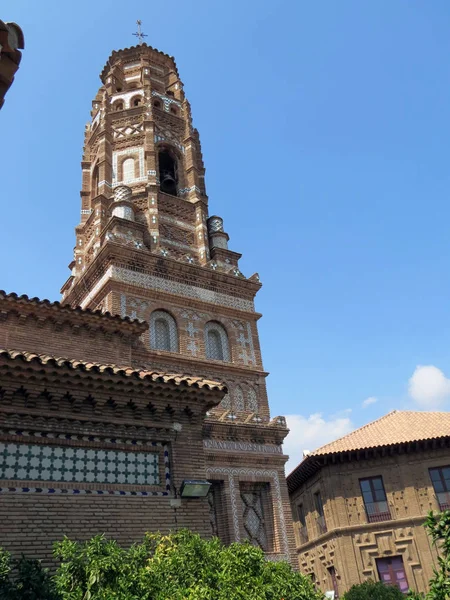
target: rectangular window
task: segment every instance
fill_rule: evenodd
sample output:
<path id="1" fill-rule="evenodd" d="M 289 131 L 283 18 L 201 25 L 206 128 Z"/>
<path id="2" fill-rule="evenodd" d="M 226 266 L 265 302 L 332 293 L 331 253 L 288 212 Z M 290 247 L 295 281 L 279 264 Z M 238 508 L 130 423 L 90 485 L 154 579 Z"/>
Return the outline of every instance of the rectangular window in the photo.
<path id="1" fill-rule="evenodd" d="M 273 551 L 273 515 L 271 511 L 272 504 L 270 500 L 270 488 L 269 483 L 254 483 L 240 482 L 240 491 L 243 515 L 244 537 L 250 541 L 253 545 L 260 547 L 263 551 L 268 552 Z"/>
<path id="2" fill-rule="evenodd" d="M 316 520 L 318 532 L 319 535 L 326 533 L 327 529 L 326 523 L 324 515 L 323 501 L 322 500 L 320 491 L 314 494 L 314 503 L 316 511 L 318 515 Z"/>
<path id="3" fill-rule="evenodd" d="M 297 509 L 298 519 L 301 525 L 302 526 L 306 526 L 306 522 L 303 504 L 299 504 L 297 507 Z"/>
<path id="4" fill-rule="evenodd" d="M 364 479 L 360 479 L 360 485 L 366 511 L 368 522 L 377 522 L 390 520 L 391 516 L 383 483 L 382 477 L 378 476 Z"/>
<path id="5" fill-rule="evenodd" d="M 339 598 L 339 594 L 337 580 L 336 571 L 334 566 L 327 568 L 329 574 L 330 580 L 331 585 L 334 592 L 334 598 L 337 599 Z"/>
<path id="6" fill-rule="evenodd" d="M 391 585 L 397 587 L 402 593 L 407 593 L 409 588 L 403 564 L 402 556 L 395 556 L 393 557 L 376 559 L 377 568 L 380 580 L 387 585 Z"/>
<path id="7" fill-rule="evenodd" d="M 299 524 L 298 533 L 299 531 L 299 540 L 300 544 L 305 544 L 308 540 L 308 535 L 307 530 L 305 513 L 303 504 L 299 504 L 297 507 L 297 512 Z"/>
<path id="8" fill-rule="evenodd" d="M 429 469 L 431 479 L 439 504 L 440 510 L 442 511 L 450 509 L 450 466 L 444 466 L 446 467 L 433 468 Z"/>

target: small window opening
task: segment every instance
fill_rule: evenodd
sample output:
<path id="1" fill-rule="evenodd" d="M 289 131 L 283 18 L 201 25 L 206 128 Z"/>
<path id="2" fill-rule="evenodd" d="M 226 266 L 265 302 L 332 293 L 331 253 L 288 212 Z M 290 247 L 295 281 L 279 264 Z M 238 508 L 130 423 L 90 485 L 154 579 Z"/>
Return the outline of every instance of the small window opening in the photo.
<path id="1" fill-rule="evenodd" d="M 178 181 L 177 174 L 177 165 L 175 160 L 167 150 L 159 151 L 159 164 L 160 184 L 160 188 L 162 192 L 172 195 L 177 195 L 177 185 Z"/>
<path id="2" fill-rule="evenodd" d="M 160 108 L 161 106 L 161 104 L 159 100 L 155 100 L 153 103 L 153 106 L 156 108 Z"/>
<path id="3" fill-rule="evenodd" d="M 123 102 L 117 102 L 115 105 L 115 109 L 116 113 L 118 111 L 122 111 L 123 109 Z"/>
<path id="4" fill-rule="evenodd" d="M 92 182 L 92 198 L 96 197 L 99 193 L 99 172 L 98 167 L 97 165 L 94 169 L 93 173 Z"/>
<path id="5" fill-rule="evenodd" d="M 170 111 L 172 114 L 177 115 L 178 113 L 177 109 L 175 108 L 177 107 L 171 106 Z"/>
<path id="6" fill-rule="evenodd" d="M 122 178 L 124 182 L 131 182 L 135 177 L 135 162 L 133 158 L 128 158 L 123 161 L 122 166 Z"/>
<path id="7" fill-rule="evenodd" d="M 172 91 L 167 91 L 167 96 L 174 97 L 174 92 Z"/>
<path id="8" fill-rule="evenodd" d="M 136 98 L 133 102 L 133 106 L 136 107 L 140 106 L 141 104 L 141 98 Z"/>
<path id="9" fill-rule="evenodd" d="M 117 87 L 116 90 L 117 92 L 121 92 L 122 91 L 122 87 Z"/>

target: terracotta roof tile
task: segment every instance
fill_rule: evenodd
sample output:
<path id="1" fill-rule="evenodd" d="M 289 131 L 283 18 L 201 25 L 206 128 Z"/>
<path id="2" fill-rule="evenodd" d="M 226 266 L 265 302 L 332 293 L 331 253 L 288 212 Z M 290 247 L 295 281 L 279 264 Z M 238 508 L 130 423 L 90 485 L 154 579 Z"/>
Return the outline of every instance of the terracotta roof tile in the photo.
<path id="1" fill-rule="evenodd" d="M 12 293 L 8 293 L 3 290 L 0 290 L 0 300 L 28 304 L 45 307 L 70 313 L 90 315 L 104 319 L 106 321 L 116 322 L 117 324 L 126 323 L 135 324 L 141 326 L 146 323 L 138 319 L 133 319 L 127 316 L 123 317 L 99 310 L 93 310 L 79 307 L 73 308 L 68 304 L 63 304 L 58 301 L 51 301 L 47 299 L 40 299 L 36 297 L 31 298 L 25 294 L 19 296 L 19 295 L 13 292 Z"/>
<path id="2" fill-rule="evenodd" d="M 450 436 L 450 412 L 394 411 L 338 439 L 319 448 L 310 454 L 314 456 L 372 448 Z"/>
<path id="3" fill-rule="evenodd" d="M 171 384 L 178 386 L 185 385 L 189 387 L 200 388 L 205 388 L 209 390 L 216 391 L 227 392 L 226 386 L 220 382 L 199 377 L 193 377 L 186 375 L 144 370 L 146 369 L 134 369 L 130 367 L 122 367 L 114 364 L 108 365 L 91 362 L 86 362 L 78 360 L 71 360 L 66 358 L 15 350 L 0 348 L 0 357 L 12 360 L 20 360 L 30 363 L 35 361 L 42 365 L 46 365 L 90 372 L 105 373 L 117 375 L 130 378 L 135 378 L 148 381 Z"/>

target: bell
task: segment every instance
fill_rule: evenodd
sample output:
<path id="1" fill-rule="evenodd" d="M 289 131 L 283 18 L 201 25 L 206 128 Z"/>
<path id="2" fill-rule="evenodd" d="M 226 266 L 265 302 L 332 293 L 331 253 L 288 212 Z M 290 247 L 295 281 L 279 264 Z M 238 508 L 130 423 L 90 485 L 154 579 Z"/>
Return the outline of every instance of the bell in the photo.
<path id="1" fill-rule="evenodd" d="M 162 183 L 170 187 L 174 185 L 175 183 L 175 179 L 173 175 L 170 171 L 164 171 L 162 174 Z"/>
<path id="2" fill-rule="evenodd" d="M 176 194 L 176 181 L 172 172 L 170 171 L 163 171 L 161 174 L 161 189 L 162 191 L 173 195 Z"/>

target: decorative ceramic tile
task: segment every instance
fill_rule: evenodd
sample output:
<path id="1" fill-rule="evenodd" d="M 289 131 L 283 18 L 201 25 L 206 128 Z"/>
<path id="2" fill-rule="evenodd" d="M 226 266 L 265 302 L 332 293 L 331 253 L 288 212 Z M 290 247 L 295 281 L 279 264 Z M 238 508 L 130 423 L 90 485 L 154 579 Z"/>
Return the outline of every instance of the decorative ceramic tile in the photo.
<path id="1" fill-rule="evenodd" d="M 255 413 L 258 412 L 258 404 L 257 395 L 255 390 L 253 387 L 249 387 L 247 391 L 247 410 L 248 410 Z"/>
<path id="2" fill-rule="evenodd" d="M 244 411 L 245 409 L 244 400 L 244 396 L 242 388 L 238 385 L 235 389 L 233 394 L 234 398 L 234 404 L 235 410 L 240 411 Z"/>
<path id="3" fill-rule="evenodd" d="M 237 441 L 223 440 L 205 439 L 203 442 L 204 447 L 208 449 L 213 449 L 217 450 L 230 451 L 234 453 L 251 452 L 270 454 L 283 454 L 282 445 L 266 444 L 260 444 L 251 442 Z M 224 397 L 226 399 L 228 395 Z"/>
<path id="4" fill-rule="evenodd" d="M 241 496 L 243 515 L 243 523 L 246 536 L 252 545 L 258 546 L 265 551 L 268 549 L 267 536 L 264 517 L 262 495 L 263 495 L 263 488 L 261 484 L 255 484 L 252 490 L 241 490 Z"/>
<path id="5" fill-rule="evenodd" d="M 35 444 L 11 443 L 0 443 L 0 479 L 15 480 L 31 480 L 57 482 L 71 482 L 152 485 L 160 485 L 159 466 L 159 454 L 155 452 L 128 452 L 115 450 L 91 448 L 87 447 L 81 448 Z"/>
<path id="6" fill-rule="evenodd" d="M 111 279 L 139 287 L 159 291 L 164 291 L 169 293 L 183 296 L 183 298 L 188 298 L 197 299 L 215 305 L 221 305 L 245 311 L 254 312 L 254 305 L 253 301 L 206 289 L 175 281 L 164 279 L 160 277 L 144 273 L 133 271 L 120 267 L 110 266 L 101 278 L 80 303 L 81 308 L 86 308 L 91 301 L 92 297 Z"/>
<path id="7" fill-rule="evenodd" d="M 40 470 L 47 470 L 41 462 L 31 466 L 31 459 L 39 456 L 32 453 L 30 464 L 18 465 L 17 456 L 27 456 L 26 447 L 50 448 L 52 450 L 79 450 L 96 452 L 99 461 L 98 452 L 103 452 L 96 448 L 79 448 L 37 445 L 33 444 L 35 439 L 62 440 L 75 440 L 79 443 L 84 441 L 89 442 L 100 442 L 130 446 L 134 451 L 123 452 L 116 450 L 102 450 L 106 452 L 112 452 L 116 455 L 110 455 L 113 461 L 129 463 L 140 468 L 133 470 L 132 465 L 129 470 L 136 480 L 146 466 L 156 483 L 151 484 L 151 479 L 143 484 L 136 482 L 137 490 L 105 489 L 105 485 L 112 482 L 107 481 L 101 485 L 102 489 L 92 489 L 93 485 L 100 483 L 96 478 L 92 483 L 88 481 L 79 483 L 88 484 L 91 489 L 85 489 L 65 479 L 58 483 L 56 487 L 0 487 L 0 493 L 78 494 L 82 495 L 91 494 L 146 496 L 168 496 L 171 492 L 171 479 L 169 449 L 167 445 L 160 442 L 151 442 L 144 440 L 118 437 L 110 438 L 105 438 L 92 435 L 82 435 L 14 429 L 0 429 L 0 435 L 16 436 L 26 440 L 30 443 L 14 442 L 3 443 L 0 458 L 0 472 L 12 467 L 18 473 L 18 469 Z M 11 453 L 14 457 L 13 465 L 6 465 L 4 455 L 6 448 L 12 445 L 16 447 L 15 451 Z M 154 467 L 159 464 L 159 458 L 161 449 L 163 453 L 164 467 L 164 481 L 160 481 L 159 468 Z M 158 491 L 149 491 L 140 489 L 143 485 L 160 485 L 162 489 Z M 151 446 L 155 448 L 155 452 L 137 451 L 141 446 Z M 127 454 L 129 460 L 121 461 L 118 454 Z M 143 464 L 137 460 L 142 454 L 147 457 Z M 123 472 L 117 468 L 113 471 L 116 477 Z M 113 473 L 112 468 L 103 470 L 103 474 Z M 53 470 L 62 470 L 58 464 L 53 464 Z M 65 459 L 75 461 L 74 457 L 68 457 L 64 451 Z M 18 453 L 18 449 L 23 446 L 24 454 Z M 126 475 L 127 480 L 123 483 L 129 484 L 131 479 Z M 65 463 L 66 470 L 71 464 Z M 103 463 L 109 458 L 105 456 Z M 0 479 L 5 476 L 0 474 Z M 69 484 L 64 486 L 64 481 Z"/>

